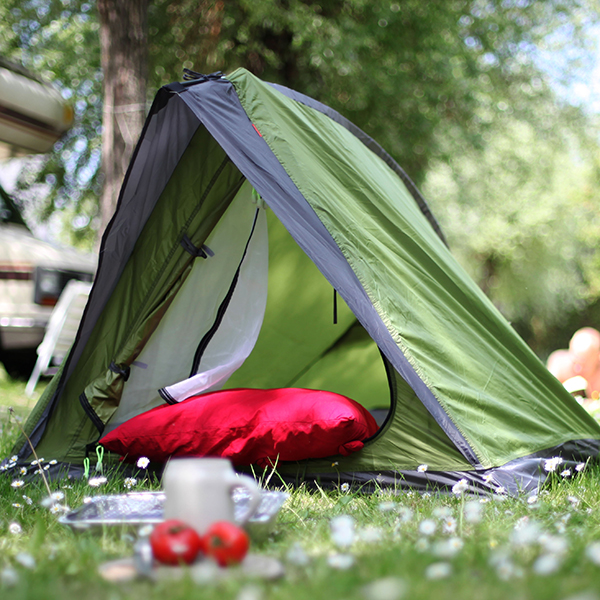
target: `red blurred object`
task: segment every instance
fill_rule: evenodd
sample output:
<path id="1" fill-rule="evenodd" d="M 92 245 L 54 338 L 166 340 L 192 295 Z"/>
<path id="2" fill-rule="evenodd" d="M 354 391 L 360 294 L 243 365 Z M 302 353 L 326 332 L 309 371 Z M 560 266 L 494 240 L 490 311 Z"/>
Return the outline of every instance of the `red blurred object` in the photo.
<path id="1" fill-rule="evenodd" d="M 182 563 L 189 564 L 193 563 L 203 547 L 203 540 L 195 530 L 190 526 L 182 521 L 175 519 L 170 519 L 159 524 L 155 527 L 150 536 L 150 543 L 155 559 L 164 564 L 171 565 L 178 565 Z"/>
<path id="2" fill-rule="evenodd" d="M 207 556 L 211 557 L 222 567 L 230 566 L 241 562 L 247 554 L 250 543 L 248 535 L 242 528 L 228 521 L 219 521 L 212 524 L 202 538 L 203 546 L 203 550 Z"/>

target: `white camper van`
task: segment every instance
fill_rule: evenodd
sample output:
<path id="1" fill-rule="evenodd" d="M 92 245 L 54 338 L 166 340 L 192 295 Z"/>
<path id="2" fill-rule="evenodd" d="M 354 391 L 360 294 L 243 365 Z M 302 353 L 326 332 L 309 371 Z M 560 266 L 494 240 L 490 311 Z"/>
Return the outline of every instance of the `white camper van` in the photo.
<path id="1" fill-rule="evenodd" d="M 0 359 L 9 373 L 29 375 L 35 361 L 37 345 L 42 341 L 49 318 L 62 290 L 70 279 L 92 281 L 97 257 L 65 248 L 61 248 L 37 238 L 30 231 L 10 196 L 0 186 Z M 53 145 L 72 123 L 73 112 L 55 89 L 32 76 L 20 67 L 0 60 L 0 159 L 50 151 Z"/>

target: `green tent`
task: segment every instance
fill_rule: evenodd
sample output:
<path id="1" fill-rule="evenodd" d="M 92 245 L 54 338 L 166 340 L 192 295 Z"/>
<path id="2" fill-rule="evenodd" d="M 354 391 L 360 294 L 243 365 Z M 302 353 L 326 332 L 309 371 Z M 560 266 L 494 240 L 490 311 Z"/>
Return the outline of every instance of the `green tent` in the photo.
<path id="1" fill-rule="evenodd" d="M 28 419 L 26 428 L 40 455 L 76 470 L 101 435 L 148 409 L 203 391 L 225 387 L 307 387 L 342 393 L 386 415 L 379 431 L 355 454 L 278 464 L 280 476 L 291 481 L 349 482 L 420 486 L 449 486 L 464 477 L 473 489 L 533 490 L 545 477 L 544 460 L 557 455 L 570 464 L 598 455 L 600 427 L 549 372 L 452 257 L 426 204 L 403 171 L 380 146 L 335 111 L 287 88 L 265 83 L 241 68 L 228 76 L 188 74 L 188 81 L 167 86 L 157 94 L 124 182 L 116 212 L 103 238 L 97 275 L 74 347 Z M 22 461 L 30 459 L 28 445 L 21 439 L 14 450 Z"/>

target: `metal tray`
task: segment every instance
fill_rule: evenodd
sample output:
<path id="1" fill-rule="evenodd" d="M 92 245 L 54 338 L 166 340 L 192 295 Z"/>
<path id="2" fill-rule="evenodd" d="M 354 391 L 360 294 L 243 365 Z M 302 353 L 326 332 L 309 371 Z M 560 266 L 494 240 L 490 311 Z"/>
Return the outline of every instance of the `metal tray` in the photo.
<path id="1" fill-rule="evenodd" d="M 59 519 L 60 522 L 75 529 L 86 529 L 94 527 L 112 525 L 131 525 L 138 526 L 155 524 L 163 521 L 163 508 L 165 497 L 165 492 L 133 492 L 121 495 L 105 495 L 92 497 L 89 501 L 77 508 L 72 510 Z M 281 508 L 289 495 L 285 492 L 261 490 L 262 499 L 255 513 L 244 526 L 253 538 L 261 538 L 266 536 L 271 529 Z M 235 519 L 238 520 L 245 515 L 249 501 L 248 492 L 242 488 L 237 488 L 233 493 Z"/>

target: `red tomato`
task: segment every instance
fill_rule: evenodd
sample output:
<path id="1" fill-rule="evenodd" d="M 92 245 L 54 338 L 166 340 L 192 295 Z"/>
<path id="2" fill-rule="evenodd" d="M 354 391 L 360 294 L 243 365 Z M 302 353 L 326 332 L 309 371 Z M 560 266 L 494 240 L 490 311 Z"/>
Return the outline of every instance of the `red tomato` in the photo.
<path id="1" fill-rule="evenodd" d="M 203 537 L 203 549 L 206 554 L 214 559 L 222 567 L 227 566 L 241 562 L 246 555 L 250 544 L 248 535 L 242 528 L 228 521 L 220 521 L 212 524 Z"/>
<path id="2" fill-rule="evenodd" d="M 169 565 L 177 565 L 182 563 L 191 564 L 195 559 L 202 548 L 203 543 L 202 539 L 199 535 L 192 527 L 181 521 L 176 519 L 169 519 L 155 526 L 150 536 L 150 543 L 154 557 L 160 562 Z"/>

